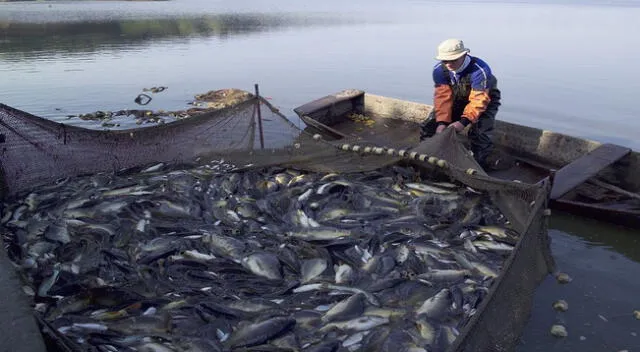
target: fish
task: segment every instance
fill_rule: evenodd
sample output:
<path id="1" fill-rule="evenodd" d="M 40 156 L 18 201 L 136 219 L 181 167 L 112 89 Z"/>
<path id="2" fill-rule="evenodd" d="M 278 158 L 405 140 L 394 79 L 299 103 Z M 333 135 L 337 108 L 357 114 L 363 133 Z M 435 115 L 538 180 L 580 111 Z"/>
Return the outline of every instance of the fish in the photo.
<path id="1" fill-rule="evenodd" d="M 424 303 L 416 310 L 416 314 L 418 317 L 423 316 L 429 318 L 435 319 L 439 319 L 445 316 L 446 312 L 450 307 L 452 302 L 451 299 L 451 293 L 449 289 L 445 288 L 441 290 L 433 296 L 424 301 Z"/>
<path id="2" fill-rule="evenodd" d="M 264 299 L 256 298 L 254 299 L 242 300 L 227 302 L 226 304 L 229 308 L 240 311 L 248 313 L 257 313 L 278 308 L 278 304 L 271 301 Z"/>
<path id="3" fill-rule="evenodd" d="M 337 303 L 333 306 L 325 313 L 321 319 L 325 323 L 338 320 L 346 320 L 358 317 L 362 315 L 364 311 L 365 307 L 365 295 L 362 293 L 356 293 L 344 300 Z"/>
<path id="4" fill-rule="evenodd" d="M 483 241 L 472 241 L 473 246 L 479 250 L 490 251 L 507 254 L 509 254 L 513 251 L 514 247 L 510 245 L 504 243 L 492 241 L 487 241 L 481 240 Z"/>
<path id="5" fill-rule="evenodd" d="M 285 173 L 281 173 L 274 175 L 274 179 L 275 183 L 282 186 L 287 185 L 290 181 L 292 177 L 289 174 Z"/>
<path id="6" fill-rule="evenodd" d="M 301 273 L 302 277 L 301 282 L 306 283 L 316 278 L 320 275 L 327 269 L 328 265 L 327 261 L 322 258 L 313 258 L 315 259 L 303 260 L 301 267 Z"/>
<path id="7" fill-rule="evenodd" d="M 287 234 L 292 237 L 298 238 L 310 241 L 321 241 L 332 240 L 351 236 L 351 232 L 346 230 L 337 230 L 322 228 L 318 228 L 318 229 L 299 232 L 295 231 L 289 231 Z"/>
<path id="8" fill-rule="evenodd" d="M 463 269 L 464 270 L 456 269 L 434 269 L 421 274 L 417 275 L 417 279 L 421 281 L 423 280 L 427 282 L 438 281 L 457 281 L 463 279 L 471 274 L 469 270 Z"/>
<path id="9" fill-rule="evenodd" d="M 241 262 L 246 248 L 246 244 L 232 237 L 210 233 L 205 231 L 202 238 L 203 242 L 209 245 L 209 249 L 216 255 L 227 257 L 236 262 Z"/>
<path id="10" fill-rule="evenodd" d="M 514 230 L 506 227 L 500 226 L 495 226 L 486 225 L 482 226 L 476 226 L 472 229 L 480 233 L 487 233 L 498 238 L 511 238 L 516 240 L 520 237 L 518 233 Z"/>
<path id="11" fill-rule="evenodd" d="M 334 280 L 336 284 L 348 284 L 352 283 L 355 277 L 355 272 L 353 268 L 347 264 L 344 263 L 339 265 L 334 265 L 335 276 Z"/>
<path id="12" fill-rule="evenodd" d="M 335 180 L 337 181 L 332 181 L 324 184 L 321 186 L 316 190 L 316 194 L 320 195 L 324 195 L 327 194 L 335 189 L 344 189 L 352 186 L 353 185 L 349 182 L 342 180 Z"/>
<path id="13" fill-rule="evenodd" d="M 341 286 L 324 282 L 322 283 L 308 284 L 300 286 L 292 290 L 296 293 L 307 292 L 317 290 L 333 290 L 345 292 L 358 293 L 362 293 L 365 297 L 368 303 L 376 307 L 380 306 L 380 303 L 376 297 L 372 294 L 362 289 L 355 287 Z"/>
<path id="14" fill-rule="evenodd" d="M 388 318 L 384 317 L 376 316 L 364 316 L 345 321 L 333 322 L 327 324 L 319 330 L 322 332 L 327 331 L 334 329 L 337 329 L 345 331 L 363 331 L 370 330 L 376 327 L 386 324 L 390 322 Z"/>
<path id="15" fill-rule="evenodd" d="M 203 262 L 210 261 L 215 259 L 217 258 L 213 255 L 199 252 L 195 250 L 186 250 L 181 253 L 187 258 L 194 259 L 200 261 L 205 261 Z"/>
<path id="16" fill-rule="evenodd" d="M 296 222 L 301 226 L 305 228 L 310 228 L 308 227 L 316 228 L 321 226 L 320 224 L 313 219 L 307 216 L 305 212 L 302 210 L 298 209 L 296 212 Z"/>
<path id="17" fill-rule="evenodd" d="M 229 340 L 225 341 L 226 345 L 233 348 L 255 346 L 266 342 L 285 331 L 289 330 L 296 324 L 296 320 L 290 317 L 274 317 L 269 319 L 246 325 L 233 332 Z"/>
<path id="18" fill-rule="evenodd" d="M 406 183 L 405 186 L 410 189 L 420 191 L 420 192 L 440 194 L 450 194 L 454 193 L 451 189 L 447 189 L 447 188 L 430 185 L 423 183 Z"/>
<path id="19" fill-rule="evenodd" d="M 273 280 L 283 280 L 281 265 L 276 255 L 268 252 L 257 252 L 242 258 L 242 265 L 256 275 Z"/>
<path id="20" fill-rule="evenodd" d="M 341 218 L 347 216 L 351 211 L 345 208 L 336 208 L 338 209 L 334 209 L 326 210 L 321 212 L 318 219 L 322 222 L 326 222 Z"/>
<path id="21" fill-rule="evenodd" d="M 437 332 L 435 327 L 426 319 L 424 317 L 416 319 L 416 323 L 417 329 L 422 339 L 426 345 L 432 346 L 435 341 Z"/>
<path id="22" fill-rule="evenodd" d="M 359 348 L 360 344 L 364 338 L 370 331 L 359 331 L 346 338 L 342 343 L 342 346 L 345 347 L 350 348 L 348 347 Z"/>
<path id="23" fill-rule="evenodd" d="M 59 263 L 58 262 L 55 266 L 54 264 L 53 272 L 49 277 L 44 280 L 43 280 L 38 289 L 38 296 L 43 297 L 47 296 L 49 291 L 54 284 L 55 284 L 59 277 L 61 272 Z"/>
<path id="24" fill-rule="evenodd" d="M 109 197 L 129 195 L 137 196 L 142 195 L 146 195 L 153 194 L 153 192 L 149 190 L 148 186 L 135 185 L 137 186 L 133 186 L 116 189 L 108 190 L 102 192 L 101 195 L 103 197 Z"/>

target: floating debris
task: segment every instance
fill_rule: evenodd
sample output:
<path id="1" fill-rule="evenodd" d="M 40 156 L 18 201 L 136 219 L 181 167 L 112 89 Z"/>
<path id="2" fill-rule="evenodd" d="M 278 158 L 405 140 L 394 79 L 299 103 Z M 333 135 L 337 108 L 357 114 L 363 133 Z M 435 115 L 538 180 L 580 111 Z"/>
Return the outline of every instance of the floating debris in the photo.
<path id="1" fill-rule="evenodd" d="M 348 115 L 347 116 L 347 117 L 357 123 L 361 123 L 368 127 L 372 126 L 377 122 L 373 119 L 363 114 L 352 113 Z"/>
<path id="2" fill-rule="evenodd" d="M 138 95 L 134 100 L 135 103 L 141 105 L 145 105 L 149 104 L 152 100 L 152 99 L 149 95 L 142 93 Z"/>
<path id="3" fill-rule="evenodd" d="M 568 310 L 568 303 L 564 300 L 559 300 L 555 302 L 554 302 L 552 306 L 553 308 L 554 309 L 558 311 L 564 312 Z"/>
<path id="4" fill-rule="evenodd" d="M 634 310 L 633 314 L 636 319 L 640 320 L 640 310 Z"/>
<path id="5" fill-rule="evenodd" d="M 559 272 L 557 273 L 556 273 L 555 277 L 558 283 L 563 284 L 564 284 L 568 283 L 572 281 L 572 279 L 568 274 L 560 272 Z"/>
<path id="6" fill-rule="evenodd" d="M 550 331 L 551 335 L 556 337 L 563 338 L 568 336 L 568 333 L 565 327 L 561 325 L 557 324 L 552 326 Z"/>
<path id="7" fill-rule="evenodd" d="M 223 89 L 194 96 L 196 100 L 188 104 L 195 106 L 184 110 L 166 111 L 161 109 L 157 110 L 139 109 L 126 109 L 115 111 L 98 111 L 74 115 L 72 114 L 66 115 L 67 119 L 76 118 L 87 121 L 100 121 L 102 127 L 119 127 L 120 123 L 111 121 L 115 118 L 122 117 L 130 117 L 135 119 L 135 123 L 139 125 L 144 124 L 161 124 L 170 121 L 188 118 L 201 114 L 234 106 L 253 97 L 250 93 L 236 89 Z M 140 105 L 147 105 L 153 99 L 149 95 L 142 93 L 135 98 L 134 102 Z M 153 87 L 157 90 L 164 87 Z M 167 88 L 165 88 L 156 92 L 157 93 Z M 152 88 L 145 88 L 151 91 Z"/>
<path id="8" fill-rule="evenodd" d="M 371 351 L 384 346 L 418 346 L 422 350 L 444 350 L 452 343 L 477 310 L 495 280 L 518 237 L 486 194 L 468 191 L 462 184 L 441 184 L 420 179 L 418 172 L 409 167 L 392 166 L 370 172 L 342 174 L 319 174 L 278 167 L 230 173 L 236 166 L 222 160 L 215 160 L 204 164 L 180 168 L 161 163 L 140 167 L 122 174 L 100 174 L 66 179 L 6 201 L 1 224 L 8 253 L 24 279 L 24 289 L 37 301 L 37 314 L 60 335 L 83 348 L 166 351 L 247 349 L 257 345 L 262 350 L 311 350 L 342 346 L 350 351 Z"/>
<path id="9" fill-rule="evenodd" d="M 158 93 L 162 92 L 168 88 L 169 87 L 162 86 L 158 86 L 160 87 L 144 88 L 143 89 L 144 92 Z"/>

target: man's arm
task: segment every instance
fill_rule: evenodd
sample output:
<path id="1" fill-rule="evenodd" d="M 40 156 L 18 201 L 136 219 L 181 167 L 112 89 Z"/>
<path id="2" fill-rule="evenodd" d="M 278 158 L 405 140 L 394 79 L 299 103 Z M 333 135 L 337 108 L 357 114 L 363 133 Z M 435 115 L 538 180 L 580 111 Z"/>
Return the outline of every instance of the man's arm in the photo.
<path id="1" fill-rule="evenodd" d="M 478 65 L 476 71 L 475 69 L 471 76 L 471 89 L 469 97 L 469 101 L 462 113 L 461 123 L 466 126 L 470 123 L 476 122 L 482 113 L 486 110 L 490 100 L 488 84 L 491 72 L 487 65 L 485 67 Z"/>
<path id="2" fill-rule="evenodd" d="M 437 65 L 433 71 L 433 80 L 435 85 L 434 94 L 434 108 L 436 120 L 439 124 L 447 124 L 451 123 L 452 119 L 453 92 L 451 87 L 449 84 L 449 77 L 446 77 L 440 65 Z"/>

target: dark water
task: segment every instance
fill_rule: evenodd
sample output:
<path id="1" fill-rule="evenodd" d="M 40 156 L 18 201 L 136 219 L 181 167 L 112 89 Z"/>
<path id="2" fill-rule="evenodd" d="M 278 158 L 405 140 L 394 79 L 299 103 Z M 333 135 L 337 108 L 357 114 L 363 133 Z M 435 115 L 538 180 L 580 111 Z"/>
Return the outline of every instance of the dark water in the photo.
<path id="1" fill-rule="evenodd" d="M 633 231 L 562 213 L 553 215 L 550 222 L 550 235 L 552 239 L 552 248 L 558 271 L 569 273 L 573 281 L 567 284 L 560 284 L 550 275 L 540 286 L 536 294 L 531 318 L 522 338 L 522 342 L 516 351 L 637 351 L 640 345 L 640 321 L 634 318 L 633 311 L 640 309 L 638 294 L 640 290 L 640 233 Z M 563 339 L 554 338 L 549 332 L 551 325 L 560 323 L 566 326 L 569 336 Z M 566 312 L 556 312 L 551 305 L 560 298 L 568 302 L 570 309 Z"/>
<path id="2" fill-rule="evenodd" d="M 640 31 L 640 5 L 634 1 L 521 1 L 515 2 L 481 1 L 356 0 L 296 1 L 292 0 L 258 1 L 177 0 L 164 2 L 58 2 L 0 3 L 0 101 L 33 114 L 72 124 L 100 127 L 68 116 L 95 111 L 140 108 L 132 101 L 146 86 L 169 86 L 146 107 L 153 109 L 184 109 L 195 94 L 228 87 L 252 90 L 254 82 L 260 84 L 261 93 L 294 121 L 292 107 L 346 88 L 356 88 L 379 94 L 431 104 L 431 69 L 436 45 L 447 37 L 461 37 L 474 53 L 490 63 L 504 95 L 500 119 L 640 149 L 636 135 L 640 128 L 640 107 L 635 96 L 640 89 L 640 48 L 635 37 Z M 559 285 L 551 278 L 543 283 L 537 293 L 534 311 L 518 351 L 632 351 L 640 347 L 640 321 L 634 320 L 633 311 L 640 308 L 640 279 L 640 234 L 567 216 L 553 215 L 552 224 L 553 249 L 559 268 L 575 278 L 569 285 Z M 549 327 L 559 319 L 566 324 L 570 337 L 560 340 L 550 337 Z M 561 298 L 568 300 L 570 311 L 557 316 L 550 304 Z"/>

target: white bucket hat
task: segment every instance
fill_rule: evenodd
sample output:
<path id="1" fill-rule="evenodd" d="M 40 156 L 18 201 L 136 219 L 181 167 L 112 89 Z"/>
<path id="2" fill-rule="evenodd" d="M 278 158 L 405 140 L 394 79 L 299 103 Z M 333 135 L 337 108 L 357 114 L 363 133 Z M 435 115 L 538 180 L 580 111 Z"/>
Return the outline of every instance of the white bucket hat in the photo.
<path id="1" fill-rule="evenodd" d="M 471 51 L 467 48 L 465 48 L 462 40 L 456 39 L 447 39 L 439 44 L 438 49 L 438 53 L 435 59 L 442 61 L 447 61 L 456 60 Z"/>

